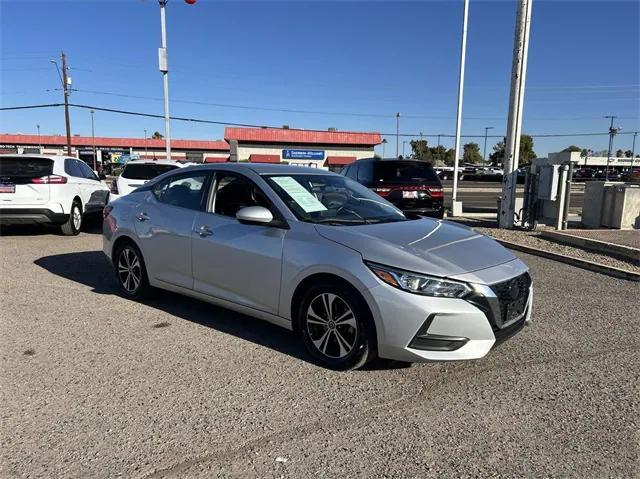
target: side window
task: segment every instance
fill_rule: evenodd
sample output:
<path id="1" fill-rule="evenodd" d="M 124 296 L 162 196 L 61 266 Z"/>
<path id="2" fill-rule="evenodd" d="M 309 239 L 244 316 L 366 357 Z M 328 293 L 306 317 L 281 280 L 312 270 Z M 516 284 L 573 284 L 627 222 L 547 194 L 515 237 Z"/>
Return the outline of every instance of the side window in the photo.
<path id="1" fill-rule="evenodd" d="M 359 166 L 360 165 L 350 165 L 346 176 L 351 179 L 356 180 L 357 173 Z"/>
<path id="2" fill-rule="evenodd" d="M 65 172 L 66 174 L 71 176 L 74 177 L 83 177 L 83 176 L 76 162 L 76 160 L 68 158 L 65 158 L 64 166 Z"/>
<path id="3" fill-rule="evenodd" d="M 344 167 L 340 172 L 341 175 L 349 177 L 349 170 L 353 167 L 349 165 L 349 166 Z"/>
<path id="4" fill-rule="evenodd" d="M 214 213 L 235 218 L 237 211 L 244 207 L 253 206 L 262 206 L 270 209 L 269 202 L 260 189 L 247 179 L 240 176 L 222 173 L 217 173 L 216 190 L 214 201 Z"/>
<path id="5" fill-rule="evenodd" d="M 208 190 L 209 180 L 210 176 L 208 172 L 195 172 L 190 174 L 174 175 L 153 186 L 152 191 L 153 194 L 159 202 L 170 205 L 195 210 L 202 210 L 204 203 L 204 199 Z"/>
<path id="6" fill-rule="evenodd" d="M 370 187 L 373 182 L 373 165 L 370 163 L 362 163 L 359 167 L 357 181 L 365 186 Z"/>
<path id="7" fill-rule="evenodd" d="M 84 162 L 80 160 L 76 160 L 78 166 L 81 172 L 83 178 L 89 179 L 96 180 L 98 179 L 95 175 L 92 169 Z"/>

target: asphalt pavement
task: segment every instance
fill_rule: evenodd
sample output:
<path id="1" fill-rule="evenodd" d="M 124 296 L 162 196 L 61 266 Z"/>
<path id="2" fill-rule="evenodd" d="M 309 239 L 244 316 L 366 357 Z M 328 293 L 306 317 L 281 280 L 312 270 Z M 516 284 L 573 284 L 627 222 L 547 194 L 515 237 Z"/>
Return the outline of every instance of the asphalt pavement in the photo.
<path id="1" fill-rule="evenodd" d="M 96 228 L 77 237 L 63 237 L 32 229 L 12 229 L 0 237 L 1 297 L 0 477 L 421 477 L 523 477 L 638 478 L 638 394 L 640 355 L 637 285 L 528 255 L 518 255 L 531 267 L 535 288 L 533 324 L 481 360 L 469 362 L 416 364 L 410 367 L 381 361 L 362 371 L 339 373 L 313 366 L 294 335 L 275 326 L 197 301 L 166 293 L 142 304 L 119 297 L 112 272 L 101 252 L 101 238 Z"/>

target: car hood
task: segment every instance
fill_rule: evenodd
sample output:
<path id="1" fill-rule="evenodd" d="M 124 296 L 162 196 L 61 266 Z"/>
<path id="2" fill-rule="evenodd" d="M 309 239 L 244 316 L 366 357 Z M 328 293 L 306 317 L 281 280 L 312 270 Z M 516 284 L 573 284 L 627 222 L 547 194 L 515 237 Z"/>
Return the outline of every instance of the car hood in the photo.
<path id="1" fill-rule="evenodd" d="M 514 260 L 515 256 L 508 250 L 492 239 L 465 226 L 450 222 L 426 219 L 401 222 L 351 226 L 338 226 L 316 225 L 317 232 L 325 238 L 358 251 L 365 260 L 406 270 L 447 277 L 451 277 L 491 267 Z"/>

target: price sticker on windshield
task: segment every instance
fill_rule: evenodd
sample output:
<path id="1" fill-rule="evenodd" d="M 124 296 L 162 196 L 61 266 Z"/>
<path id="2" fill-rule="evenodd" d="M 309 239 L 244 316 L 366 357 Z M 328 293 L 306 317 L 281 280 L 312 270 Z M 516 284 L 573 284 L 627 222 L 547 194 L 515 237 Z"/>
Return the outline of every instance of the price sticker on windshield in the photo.
<path id="1" fill-rule="evenodd" d="M 318 199 L 293 178 L 288 176 L 283 176 L 279 177 L 272 177 L 272 180 L 277 184 L 307 213 L 326 211 L 327 209 Z"/>

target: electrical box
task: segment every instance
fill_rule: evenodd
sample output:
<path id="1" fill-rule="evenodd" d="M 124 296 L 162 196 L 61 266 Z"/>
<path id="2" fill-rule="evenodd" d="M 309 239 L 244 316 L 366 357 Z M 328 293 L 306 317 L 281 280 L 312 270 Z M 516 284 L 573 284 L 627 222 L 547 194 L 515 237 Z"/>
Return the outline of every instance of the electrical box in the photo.
<path id="1" fill-rule="evenodd" d="M 544 165 L 540 167 L 540 171 L 538 179 L 538 198 L 543 200 L 556 201 L 558 191 L 559 173 L 560 165 Z"/>
<path id="2" fill-rule="evenodd" d="M 158 50 L 159 70 L 164 73 L 168 72 L 168 59 L 167 50 L 164 48 L 159 48 Z"/>

